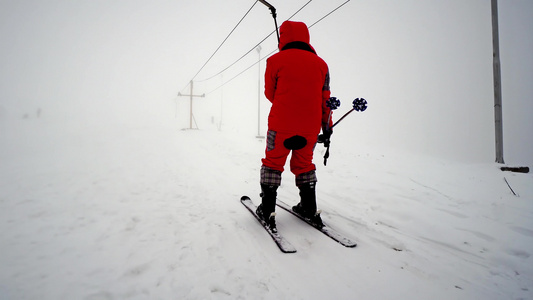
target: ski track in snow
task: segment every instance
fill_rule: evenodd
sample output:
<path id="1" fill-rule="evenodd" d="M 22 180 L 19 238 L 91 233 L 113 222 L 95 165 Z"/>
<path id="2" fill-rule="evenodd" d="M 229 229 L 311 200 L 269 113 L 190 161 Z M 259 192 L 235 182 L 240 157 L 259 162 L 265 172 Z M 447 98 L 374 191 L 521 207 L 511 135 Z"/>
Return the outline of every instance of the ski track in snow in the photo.
<path id="1" fill-rule="evenodd" d="M 181 131 L 164 127 L 151 129 L 128 128 L 79 133 L 40 124 L 38 120 L 15 120 L 16 133 L 2 133 L 0 210 L 1 238 L 0 299 L 7 299 L 417 299 L 533 299 L 533 175 L 504 173 L 493 164 L 479 165 L 442 161 L 437 159 L 371 151 L 363 152 L 343 146 L 342 137 L 337 138 L 327 167 L 320 165 L 323 151 L 319 145 L 315 152 L 318 175 L 318 202 L 325 222 L 358 242 L 357 248 L 344 248 L 286 212 L 278 211 L 278 229 L 299 251 L 294 254 L 283 254 L 239 202 L 240 196 L 247 195 L 258 204 L 260 159 L 263 154 L 264 142 L 243 134 L 211 131 Z M 298 192 L 294 185 L 294 176 L 287 171 L 277 195 L 289 204 L 297 203 Z M 505 175 L 520 197 L 513 196 L 503 180 Z"/>

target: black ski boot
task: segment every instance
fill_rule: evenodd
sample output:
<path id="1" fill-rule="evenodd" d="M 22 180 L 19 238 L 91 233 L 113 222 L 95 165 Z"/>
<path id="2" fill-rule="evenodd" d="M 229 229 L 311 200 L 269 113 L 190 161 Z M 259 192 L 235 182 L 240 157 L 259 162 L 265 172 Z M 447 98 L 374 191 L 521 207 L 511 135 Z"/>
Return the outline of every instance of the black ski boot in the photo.
<path id="1" fill-rule="evenodd" d="M 316 189 L 315 191 L 316 182 L 311 182 L 299 186 L 300 191 L 300 195 L 301 201 L 297 205 L 292 207 L 292 210 L 296 213 L 308 219 L 313 223 L 319 227 L 324 227 L 323 223 L 320 216 L 321 211 L 317 211 L 316 198 Z"/>
<path id="2" fill-rule="evenodd" d="M 260 195 L 262 199 L 262 203 L 258 207 L 256 211 L 257 214 L 263 221 L 267 223 L 272 232 L 277 232 L 275 220 L 275 215 L 276 215 L 275 211 L 277 192 L 277 186 L 270 186 L 261 184 L 261 189 L 262 191 Z"/>

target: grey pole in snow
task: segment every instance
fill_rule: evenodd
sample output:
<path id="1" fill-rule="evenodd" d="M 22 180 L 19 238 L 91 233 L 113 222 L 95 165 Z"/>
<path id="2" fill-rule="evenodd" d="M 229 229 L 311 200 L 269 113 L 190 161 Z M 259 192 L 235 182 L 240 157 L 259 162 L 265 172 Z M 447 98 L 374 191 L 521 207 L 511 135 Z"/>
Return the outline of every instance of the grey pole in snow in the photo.
<path id="1" fill-rule="evenodd" d="M 261 135 L 260 127 L 261 123 L 261 117 L 260 119 L 261 113 L 260 115 L 261 97 L 261 72 L 260 63 L 261 57 L 260 53 L 262 48 L 261 48 L 260 44 L 256 49 L 258 53 L 259 56 L 258 61 L 258 70 L 259 68 L 258 75 L 258 133 L 256 137 L 259 138 L 263 138 L 265 137 Z"/>
<path id="2" fill-rule="evenodd" d="M 497 0 L 491 0 L 492 22 L 493 50 L 493 65 L 494 99 L 495 127 L 495 129 L 496 162 L 504 164 L 503 149 L 503 133 L 502 110 L 501 74 L 500 64 L 499 45 L 498 18 L 498 9 Z"/>

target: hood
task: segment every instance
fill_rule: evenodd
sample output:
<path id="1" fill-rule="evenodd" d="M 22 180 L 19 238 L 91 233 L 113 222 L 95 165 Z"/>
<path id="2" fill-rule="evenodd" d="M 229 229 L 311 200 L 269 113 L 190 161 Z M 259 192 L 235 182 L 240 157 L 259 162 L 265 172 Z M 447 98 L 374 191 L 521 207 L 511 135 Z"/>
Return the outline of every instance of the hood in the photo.
<path id="1" fill-rule="evenodd" d="M 278 47 L 280 51 L 288 44 L 292 42 L 302 42 L 310 45 L 310 37 L 307 25 L 302 22 L 288 21 L 284 21 L 280 28 L 280 42 Z"/>

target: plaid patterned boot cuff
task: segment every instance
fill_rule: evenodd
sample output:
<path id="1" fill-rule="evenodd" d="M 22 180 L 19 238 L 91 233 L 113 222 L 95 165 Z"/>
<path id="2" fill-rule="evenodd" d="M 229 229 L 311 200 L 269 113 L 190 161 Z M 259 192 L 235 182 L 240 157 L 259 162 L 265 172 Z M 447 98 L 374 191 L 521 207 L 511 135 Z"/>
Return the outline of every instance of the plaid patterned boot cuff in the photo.
<path id="1" fill-rule="evenodd" d="M 296 186 L 300 186 L 307 183 L 313 182 L 317 182 L 317 179 L 315 170 L 301 174 L 297 175 L 295 179 L 296 183 Z"/>
<path id="2" fill-rule="evenodd" d="M 277 170 L 272 169 L 265 166 L 262 166 L 260 172 L 260 184 L 264 185 L 273 186 L 280 186 L 281 184 L 281 172 Z"/>

